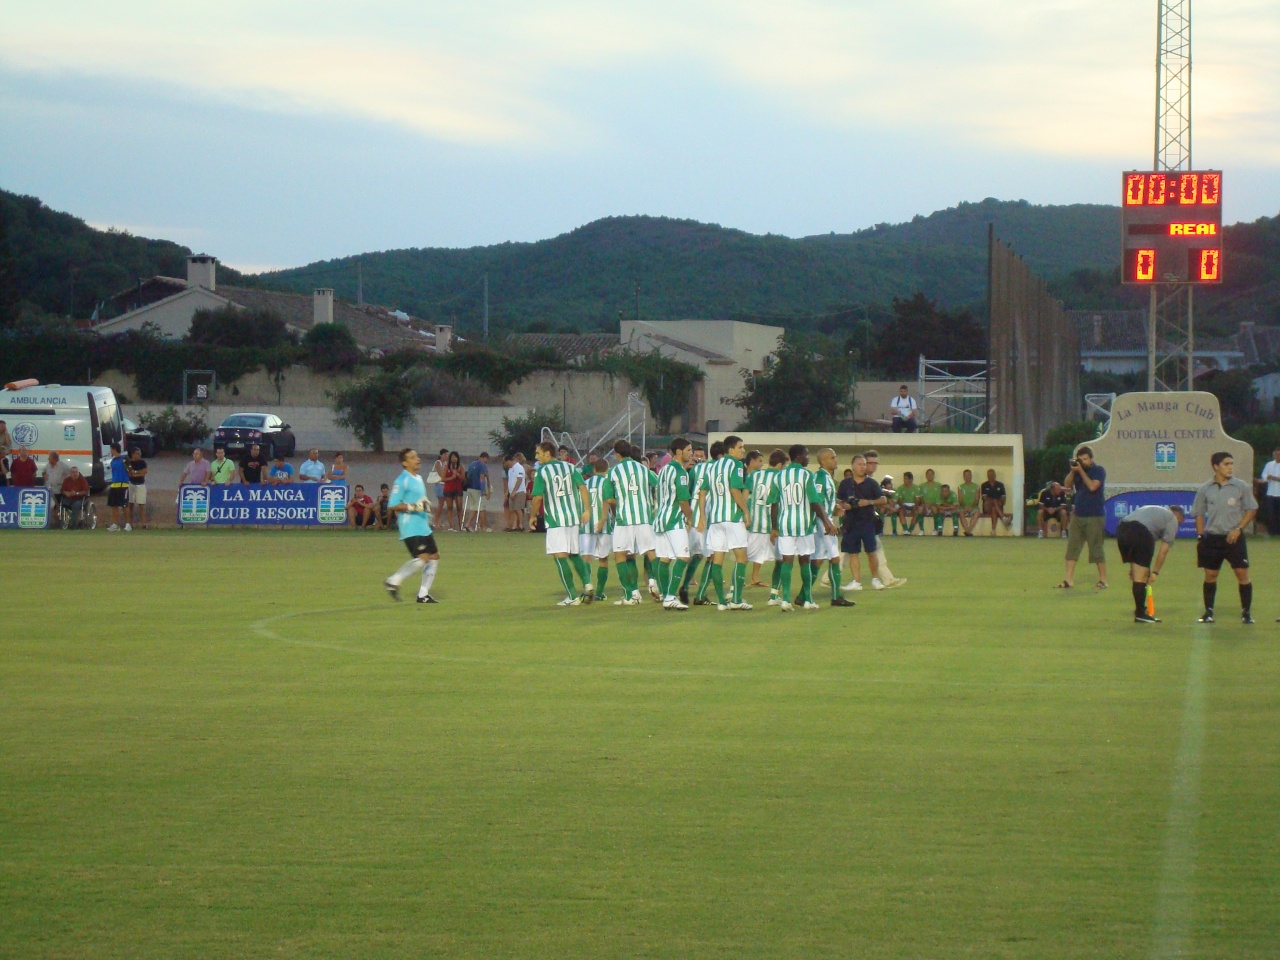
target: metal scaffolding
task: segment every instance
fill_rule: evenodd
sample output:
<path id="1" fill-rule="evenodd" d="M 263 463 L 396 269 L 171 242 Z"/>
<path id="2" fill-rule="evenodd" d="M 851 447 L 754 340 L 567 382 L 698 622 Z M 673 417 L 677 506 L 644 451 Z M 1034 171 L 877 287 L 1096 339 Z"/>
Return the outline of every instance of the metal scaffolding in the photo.
<path id="1" fill-rule="evenodd" d="M 648 407 L 639 393 L 629 393 L 627 407 L 614 419 L 583 431 L 575 432 L 559 430 L 549 426 L 543 426 L 539 439 L 569 448 L 576 460 L 581 461 L 586 455 L 605 449 L 616 439 L 624 438 L 644 450 L 646 446 Z"/>
<path id="2" fill-rule="evenodd" d="M 931 413 L 930 427 L 941 426 L 965 432 L 984 432 L 986 427 L 988 394 L 987 362 L 983 360 L 930 360 L 920 355 L 918 371 L 918 390 L 922 410 L 942 411 L 941 422 Z M 925 401 L 932 401 L 932 407 L 926 406 Z"/>

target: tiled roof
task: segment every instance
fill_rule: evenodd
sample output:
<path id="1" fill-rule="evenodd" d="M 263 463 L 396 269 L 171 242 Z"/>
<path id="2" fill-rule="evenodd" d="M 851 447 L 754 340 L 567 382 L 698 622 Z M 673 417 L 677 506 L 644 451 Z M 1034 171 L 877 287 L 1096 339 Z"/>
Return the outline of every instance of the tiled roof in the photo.
<path id="1" fill-rule="evenodd" d="M 1079 310 L 1067 312 L 1076 325 L 1082 352 L 1084 357 L 1121 354 L 1146 354 L 1149 316 L 1145 310 L 1117 311 L 1100 311 Z M 1239 332 L 1227 337 L 1196 337 L 1195 353 L 1241 353 L 1245 364 L 1265 363 L 1280 356 L 1280 327 L 1262 327 L 1242 322 Z"/>
<path id="2" fill-rule="evenodd" d="M 646 332 L 643 338 L 665 346 L 671 347 L 697 356 L 712 364 L 722 365 L 727 364 L 731 365 L 735 362 L 731 358 L 717 352 L 664 335 Z"/>
<path id="3" fill-rule="evenodd" d="M 526 350 L 552 350 L 561 360 L 571 361 L 614 352 L 621 348 L 619 335 L 605 333 L 581 334 L 525 333 L 513 335 L 510 339 L 516 347 Z"/>

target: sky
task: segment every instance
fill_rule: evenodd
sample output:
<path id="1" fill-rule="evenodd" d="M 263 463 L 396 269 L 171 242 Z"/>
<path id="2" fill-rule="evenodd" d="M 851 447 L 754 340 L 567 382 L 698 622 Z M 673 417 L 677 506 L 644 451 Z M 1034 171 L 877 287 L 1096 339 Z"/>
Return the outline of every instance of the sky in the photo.
<path id="1" fill-rule="evenodd" d="M 770 0 L 459 2 L 447 0 L 373 0 L 358 3 L 224 0 L 220 4 L 0 0 L 0 185 L 101 226 L 174 240 L 244 270 L 270 269 L 369 251 L 424 246 L 457 247 L 548 238 L 604 216 L 642 214 L 689 218 L 759 233 L 799 236 L 854 230 L 989 197 L 1047 204 L 1119 202 L 1120 172 L 1153 164 L 1156 0 Z M 1280 2 L 1219 0 L 1194 5 L 1194 165 L 1224 170 L 1224 213 L 1228 223 L 1280 213 Z"/>

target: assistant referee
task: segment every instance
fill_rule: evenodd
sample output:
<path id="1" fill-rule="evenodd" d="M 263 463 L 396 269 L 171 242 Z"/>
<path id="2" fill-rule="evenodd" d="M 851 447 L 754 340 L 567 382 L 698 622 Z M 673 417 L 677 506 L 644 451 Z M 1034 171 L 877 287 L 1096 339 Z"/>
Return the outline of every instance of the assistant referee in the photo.
<path id="1" fill-rule="evenodd" d="M 1157 578 L 1176 539 L 1179 528 L 1185 516 L 1184 508 L 1178 505 L 1168 506 L 1149 505 L 1134 510 L 1118 525 L 1117 542 L 1122 562 L 1129 563 L 1135 609 L 1134 623 L 1158 623 L 1162 621 L 1147 612 L 1145 603 L 1147 586 Z"/>
<path id="2" fill-rule="evenodd" d="M 1258 505 L 1249 485 L 1233 476 L 1234 460 L 1229 452 L 1217 452 L 1211 456 L 1214 477 L 1197 490 L 1191 511 L 1195 519 L 1198 538 L 1197 563 L 1204 571 L 1203 593 L 1205 610 L 1198 622 L 1213 623 L 1218 574 L 1224 561 L 1230 565 L 1238 581 L 1242 612 L 1240 621 L 1246 625 L 1255 623 L 1251 615 L 1252 589 L 1244 530 L 1256 514 Z"/>

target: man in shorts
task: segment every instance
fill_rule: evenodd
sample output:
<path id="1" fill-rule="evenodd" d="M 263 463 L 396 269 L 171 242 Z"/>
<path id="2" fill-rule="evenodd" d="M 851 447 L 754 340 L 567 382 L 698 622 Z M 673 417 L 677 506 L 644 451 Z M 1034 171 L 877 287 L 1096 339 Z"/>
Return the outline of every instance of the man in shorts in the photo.
<path id="1" fill-rule="evenodd" d="M 981 488 L 973 480 L 972 470 L 965 469 L 962 474 L 962 482 L 957 489 L 957 495 L 961 528 L 965 537 L 972 537 L 974 527 L 982 514 L 981 507 L 982 503 Z"/>
<path id="2" fill-rule="evenodd" d="M 716 590 L 719 610 L 747 611 L 753 607 L 743 599 L 747 570 L 747 521 L 750 517 L 750 504 L 747 496 L 745 474 L 742 461 L 747 453 L 741 437 L 730 435 L 723 441 L 725 455 L 712 463 L 703 475 L 699 497 L 705 528 L 706 546 L 711 552 L 711 562 L 704 577 Z M 732 555 L 735 563 L 731 592 L 726 597 L 723 565 L 726 555 Z"/>
<path id="3" fill-rule="evenodd" d="M 861 572 L 859 554 L 863 552 L 867 554 L 871 576 L 875 580 L 879 575 L 879 567 L 876 558 L 876 510 L 887 503 L 887 499 L 878 483 L 868 475 L 865 456 L 858 455 L 853 460 L 853 478 L 843 481 L 837 492 L 838 499 L 843 508 L 844 528 L 841 541 L 841 551 L 849 556 L 853 582 L 859 582 Z M 849 604 L 836 604 L 833 599 L 832 606 Z"/>
<path id="4" fill-rule="evenodd" d="M 819 523 L 824 533 L 834 535 L 837 529 L 826 512 L 822 496 L 814 482 L 814 474 L 808 470 L 809 454 L 805 445 L 795 444 L 788 451 L 789 464 L 782 468 L 775 483 L 774 500 L 771 506 L 774 527 L 778 533 L 778 550 L 781 555 L 780 610 L 785 613 L 792 612 L 792 567 L 799 562 L 802 584 L 798 600 L 805 610 L 820 609 L 813 597 L 813 570 L 809 560 L 814 551 L 814 532 Z"/>
<path id="5" fill-rule="evenodd" d="M 938 501 L 934 511 L 934 536 L 943 536 L 945 522 L 949 517 L 952 522 L 952 537 L 959 536 L 959 509 L 958 497 L 948 484 L 943 483 L 940 488 Z"/>
<path id="6" fill-rule="evenodd" d="M 1186 514 L 1182 506 L 1174 505 L 1169 507 L 1150 505 L 1133 510 L 1118 526 L 1116 538 L 1122 562 L 1130 564 L 1130 576 L 1135 607 L 1134 622 L 1146 624 L 1162 622 L 1147 611 L 1146 594 L 1149 584 L 1154 584 L 1176 539 L 1179 528 Z"/>
<path id="7" fill-rule="evenodd" d="M 1100 590 L 1108 587 L 1104 548 L 1105 524 L 1104 514 L 1106 470 L 1094 461 L 1092 451 L 1088 446 L 1081 446 L 1077 450 L 1064 483 L 1066 490 L 1074 492 L 1073 518 L 1069 530 L 1064 578 L 1058 586 L 1062 588 L 1073 588 L 1076 563 L 1085 544 L 1089 547 L 1088 561 L 1097 565 L 1098 580 L 1095 586 Z"/>
<path id="8" fill-rule="evenodd" d="M 1003 522 L 1007 529 L 1011 526 L 1012 516 L 1006 512 L 1007 492 L 1005 485 L 997 479 L 997 472 L 993 469 L 987 469 L 987 481 L 983 483 L 980 489 L 983 507 L 983 515 L 989 519 L 990 525 L 990 536 L 995 537 L 998 532 L 998 525 Z M 1073 560 L 1071 569 L 1075 569 Z"/>
<path id="9" fill-rule="evenodd" d="M 1241 622 L 1252 625 L 1251 607 L 1253 594 L 1244 531 L 1256 514 L 1258 505 L 1249 484 L 1234 476 L 1234 460 L 1229 452 L 1217 452 L 1210 457 L 1214 477 L 1198 489 L 1190 513 L 1195 518 L 1197 537 L 1197 565 L 1204 570 L 1203 594 L 1205 611 L 1199 622 L 1213 624 L 1217 582 L 1222 563 L 1227 562 L 1237 578 L 1242 611 Z"/>
<path id="10" fill-rule="evenodd" d="M 688 532 L 693 520 L 688 469 L 692 464 L 692 447 L 686 439 L 677 437 L 669 445 L 670 458 L 658 473 L 657 494 L 658 499 L 654 522 L 655 547 L 659 565 L 657 577 L 665 610 L 686 611 L 689 606 L 679 599 L 678 592 L 690 556 Z"/>
<path id="11" fill-rule="evenodd" d="M 840 595 L 842 573 L 841 568 L 841 554 L 838 532 L 828 533 L 823 528 L 814 531 L 814 551 L 810 559 L 815 584 L 821 578 L 823 583 L 830 586 L 833 606 L 853 605 L 849 602 L 837 603 L 843 599 Z M 838 484 L 834 476 L 838 465 L 834 449 L 827 447 L 818 452 L 819 469 L 814 475 L 814 483 L 822 499 L 822 504 L 828 516 L 834 519 L 843 514 L 844 506 L 837 498 Z M 821 568 L 824 561 L 828 564 L 825 573 Z"/>
<path id="12" fill-rule="evenodd" d="M 365 491 L 363 485 L 356 484 L 352 495 L 347 505 L 349 524 L 352 529 L 373 529 L 377 519 L 377 513 L 374 501 Z"/>
<path id="13" fill-rule="evenodd" d="M 636 606 L 640 604 L 639 575 L 636 558 L 652 553 L 655 547 L 652 523 L 653 519 L 649 488 L 657 483 L 656 475 L 645 465 L 632 457 L 632 444 L 620 437 L 613 446 L 618 460 L 606 474 L 604 493 L 605 503 L 614 512 L 615 523 L 612 540 L 616 569 L 623 588 L 623 597 L 614 604 L 618 606 Z M 658 600 L 662 600 L 655 578 L 649 585 L 650 593 Z M 596 532 L 604 532 L 602 522 Z"/>
<path id="14" fill-rule="evenodd" d="M 904 535 L 909 536 L 914 532 L 923 537 L 923 520 L 924 510 L 920 487 L 914 483 L 914 474 L 910 471 L 905 471 L 902 482 L 898 487 L 895 496 L 896 505 L 902 525 Z"/>
<path id="15" fill-rule="evenodd" d="M 1065 487 L 1053 480 L 1039 495 L 1037 505 L 1038 540 L 1046 538 L 1048 530 L 1048 522 L 1052 519 L 1058 520 L 1062 538 L 1069 537 L 1070 514 Z"/>
<path id="16" fill-rule="evenodd" d="M 527 474 L 521 459 L 513 458 L 506 474 L 507 512 L 507 532 L 524 532 L 524 511 L 526 506 L 528 481 Z"/>
<path id="17" fill-rule="evenodd" d="M 941 485 L 936 478 L 936 472 L 932 469 L 926 469 L 924 482 L 919 485 L 922 508 L 919 526 L 923 534 L 924 518 L 933 518 L 934 535 L 940 535 L 941 525 L 938 517 L 941 492 Z"/>
<path id="18" fill-rule="evenodd" d="M 907 582 L 907 578 L 897 578 L 890 570 L 884 548 L 883 514 L 877 522 L 876 556 L 880 571 L 879 583 L 875 577 L 872 582 L 874 588 L 894 588 L 904 586 Z M 878 472 L 879 456 L 877 450 L 871 449 L 864 453 L 867 465 L 867 476 L 874 480 Z"/>
<path id="19" fill-rule="evenodd" d="M 751 521 L 748 528 L 747 558 L 751 565 L 747 586 L 766 586 L 759 578 L 763 563 L 776 561 L 774 553 L 776 534 L 772 527 L 770 505 L 770 493 L 778 469 L 785 460 L 785 455 L 779 450 L 773 452 L 781 457 L 778 464 L 774 465 L 771 457 L 770 466 L 766 469 L 763 454 L 756 449 L 747 453 L 744 461 L 749 499 L 751 506 Z"/>
<path id="20" fill-rule="evenodd" d="M 716 440 L 708 449 L 709 459 L 698 459 L 704 452 L 695 448 L 695 465 L 690 469 L 691 505 L 694 512 L 694 524 L 690 530 L 691 559 L 680 596 L 682 602 L 689 603 L 687 590 L 697 572 L 699 565 L 703 564 L 703 573 L 694 594 L 693 605 L 705 605 L 711 603 L 704 598 L 710 585 L 710 564 L 712 553 L 706 540 L 705 531 L 706 526 L 701 494 L 707 473 L 713 463 L 724 456 L 724 443 Z"/>
<path id="21" fill-rule="evenodd" d="M 413 573 L 421 571 L 421 580 L 416 602 L 423 604 L 433 604 L 438 602 L 430 593 L 438 567 L 439 553 L 432 531 L 425 485 L 418 474 L 421 462 L 419 455 L 412 448 L 405 448 L 399 455 L 402 471 L 393 484 L 389 502 L 390 510 L 396 514 L 400 540 L 404 543 L 411 559 L 384 581 L 384 586 L 393 601 L 400 601 L 399 586 Z"/>
<path id="22" fill-rule="evenodd" d="M 605 591 L 609 569 L 609 561 L 612 554 L 612 534 L 614 527 L 614 519 L 604 499 L 605 476 L 608 470 L 608 462 L 602 458 L 597 457 L 580 469 L 584 485 L 587 489 L 590 511 L 589 521 L 580 526 L 579 540 L 580 554 L 584 559 L 594 558 L 596 563 L 594 599 L 603 601 L 607 599 Z"/>
<path id="23" fill-rule="evenodd" d="M 482 452 L 466 467 L 466 481 L 464 493 L 463 518 L 462 530 L 467 531 L 466 518 L 470 512 L 474 510 L 475 518 L 471 527 L 472 532 L 490 532 L 486 503 L 490 493 L 489 456 L 488 452 Z"/>
<path id="24" fill-rule="evenodd" d="M 534 529 L 538 515 L 544 516 L 546 532 L 546 553 L 553 557 L 566 595 L 557 605 L 567 607 L 590 603 L 595 592 L 589 570 L 580 555 L 579 534 L 580 525 L 590 519 L 589 495 L 581 475 L 572 464 L 557 458 L 557 446 L 549 441 L 541 441 L 534 452 L 538 466 L 533 486 L 533 498 L 530 513 L 530 531 Z M 583 594 L 578 594 L 575 583 L 575 573 L 583 585 Z"/>

